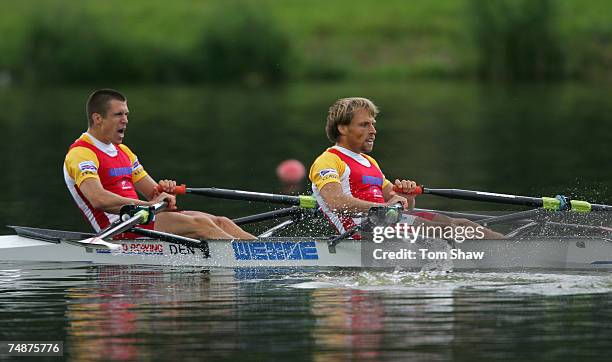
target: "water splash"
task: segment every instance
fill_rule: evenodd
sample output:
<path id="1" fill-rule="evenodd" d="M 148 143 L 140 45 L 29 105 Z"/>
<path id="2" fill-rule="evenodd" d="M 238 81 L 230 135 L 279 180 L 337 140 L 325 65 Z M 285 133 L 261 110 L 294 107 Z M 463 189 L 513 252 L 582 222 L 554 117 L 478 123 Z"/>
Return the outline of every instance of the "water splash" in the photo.
<path id="1" fill-rule="evenodd" d="M 573 273 L 511 272 L 412 272 L 399 270 L 387 271 L 369 270 L 365 271 L 342 272 L 332 271 L 311 275 L 311 280 L 290 285 L 290 287 L 304 289 L 336 288 L 343 289 L 377 290 L 445 295 L 457 291 L 487 291 L 501 293 L 544 295 L 570 295 L 612 293 L 612 274 L 606 272 L 596 273 Z M 298 278 L 304 278 L 303 274 Z"/>

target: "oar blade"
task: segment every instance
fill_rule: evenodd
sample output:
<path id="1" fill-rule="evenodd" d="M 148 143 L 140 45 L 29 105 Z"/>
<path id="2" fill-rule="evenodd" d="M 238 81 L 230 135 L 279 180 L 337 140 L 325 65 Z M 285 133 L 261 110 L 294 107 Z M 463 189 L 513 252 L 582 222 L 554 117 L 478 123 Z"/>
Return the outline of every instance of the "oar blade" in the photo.
<path id="1" fill-rule="evenodd" d="M 81 240 L 76 240 L 66 241 L 74 245 L 90 248 L 108 250 L 114 251 L 118 251 L 123 247 L 120 245 L 108 242 L 98 237 L 92 237 L 87 239 Z"/>

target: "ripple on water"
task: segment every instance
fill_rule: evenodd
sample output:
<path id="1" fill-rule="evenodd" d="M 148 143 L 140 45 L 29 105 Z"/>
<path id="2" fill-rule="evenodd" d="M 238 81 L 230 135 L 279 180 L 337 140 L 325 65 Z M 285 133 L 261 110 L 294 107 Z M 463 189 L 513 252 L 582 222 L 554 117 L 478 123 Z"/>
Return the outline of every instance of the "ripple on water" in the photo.
<path id="1" fill-rule="evenodd" d="M 397 270 L 391 271 L 369 270 L 353 271 L 332 271 L 320 272 L 308 275 L 297 273 L 295 279 L 302 278 L 299 283 L 289 284 L 291 288 L 308 289 L 335 288 L 348 289 L 398 291 L 411 291 L 436 295 L 437 291 L 442 294 L 456 290 L 524 294 L 543 295 L 547 296 L 562 295 L 596 294 L 612 292 L 612 273 L 606 272 L 579 272 L 569 273 L 532 271 L 510 272 L 416 272 Z M 303 281 L 304 277 L 311 280 Z"/>

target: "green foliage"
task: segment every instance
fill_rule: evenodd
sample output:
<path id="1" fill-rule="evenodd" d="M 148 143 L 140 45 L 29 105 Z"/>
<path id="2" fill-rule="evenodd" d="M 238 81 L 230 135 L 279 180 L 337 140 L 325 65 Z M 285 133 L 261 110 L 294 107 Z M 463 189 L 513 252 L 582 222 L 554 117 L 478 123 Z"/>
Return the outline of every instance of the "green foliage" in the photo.
<path id="1" fill-rule="evenodd" d="M 219 8 L 205 21 L 206 27 L 200 32 L 200 38 L 193 46 L 182 49 L 162 44 L 154 44 L 131 39 L 104 26 L 90 10 L 76 6 L 68 9 L 58 6 L 32 13 L 25 30 L 15 63 L 4 65 L 11 70 L 17 81 L 29 84 L 135 82 L 162 82 L 243 81 L 251 84 L 272 83 L 288 79 L 291 54 L 288 39 L 274 24 L 273 20 L 262 11 L 244 6 Z"/>
<path id="2" fill-rule="evenodd" d="M 24 38 L 17 58 L 19 62 L 14 68 L 14 74 L 17 79 L 27 84 L 88 83 L 142 79 L 147 68 L 138 68 L 131 57 L 126 45 L 104 34 L 102 30 L 102 25 L 96 18 L 79 7 L 42 9 L 32 14 L 27 26 L 24 30 Z"/>
<path id="3" fill-rule="evenodd" d="M 472 27 L 476 41 L 479 60 L 477 68 L 479 75 L 486 79 L 525 80 L 542 80 L 557 79 L 563 76 L 564 57 L 561 45 L 561 37 L 554 23 L 554 3 L 549 0 L 471 0 L 470 7 L 473 22 Z"/>
<path id="4" fill-rule="evenodd" d="M 387 0 L 383 2 L 364 0 L 281 0 L 180 0 L 172 3 L 162 0 L 141 0 L 123 1 L 22 0 L 4 3 L 0 18 L 0 84 L 21 83 L 44 84 L 73 83 L 195 83 L 228 81 L 254 84 L 279 82 L 288 79 L 300 80 L 381 79 L 394 80 L 444 78 L 466 78 L 478 73 L 483 79 L 544 80 L 568 77 L 599 80 L 612 78 L 610 63 L 612 26 L 608 15 L 612 9 L 612 3 L 606 0 L 590 0 L 587 7 L 582 0 L 447 0 L 425 1 Z"/>
<path id="5" fill-rule="evenodd" d="M 209 17 L 194 50 L 194 58 L 200 60 L 196 64 L 199 70 L 195 72 L 202 80 L 217 82 L 230 80 L 241 81 L 251 84 L 272 83 L 286 80 L 290 72 L 291 50 L 288 37 L 276 26 L 273 18 L 261 8 L 252 6 L 247 2 L 239 1 L 237 2 L 227 2 L 215 9 Z"/>

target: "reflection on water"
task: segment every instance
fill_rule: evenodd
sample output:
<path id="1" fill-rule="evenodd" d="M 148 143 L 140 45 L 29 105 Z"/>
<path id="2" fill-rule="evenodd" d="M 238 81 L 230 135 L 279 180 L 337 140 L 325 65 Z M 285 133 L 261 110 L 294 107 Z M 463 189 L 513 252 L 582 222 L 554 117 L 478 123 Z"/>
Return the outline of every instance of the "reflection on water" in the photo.
<path id="1" fill-rule="evenodd" d="M 72 348 L 72 353 L 78 360 L 93 355 L 118 360 L 151 359 L 161 347 L 169 353 L 176 348 L 192 352 L 204 350 L 219 351 L 237 349 L 235 334 L 237 330 L 234 278 L 231 272 L 222 272 L 215 275 L 213 284 L 208 271 L 188 270 L 141 269 L 132 267 L 102 266 L 95 269 L 95 283 L 91 286 L 81 286 L 68 289 L 67 294 L 68 340 Z M 201 344 L 206 341 L 204 349 Z"/>
<path id="2" fill-rule="evenodd" d="M 176 359 L 237 360 L 282 359 L 329 361 L 353 359 L 367 360 L 482 358 L 492 353 L 501 359 L 545 358 L 555 360 L 598 356 L 609 352 L 612 282 L 611 273 L 464 273 L 430 274 L 388 270 L 292 269 L 213 269 L 107 266 L 48 263 L 1 263 L 0 268 L 0 334 L 3 340 L 63 340 L 70 360 L 148 360 L 172 356 Z"/>

